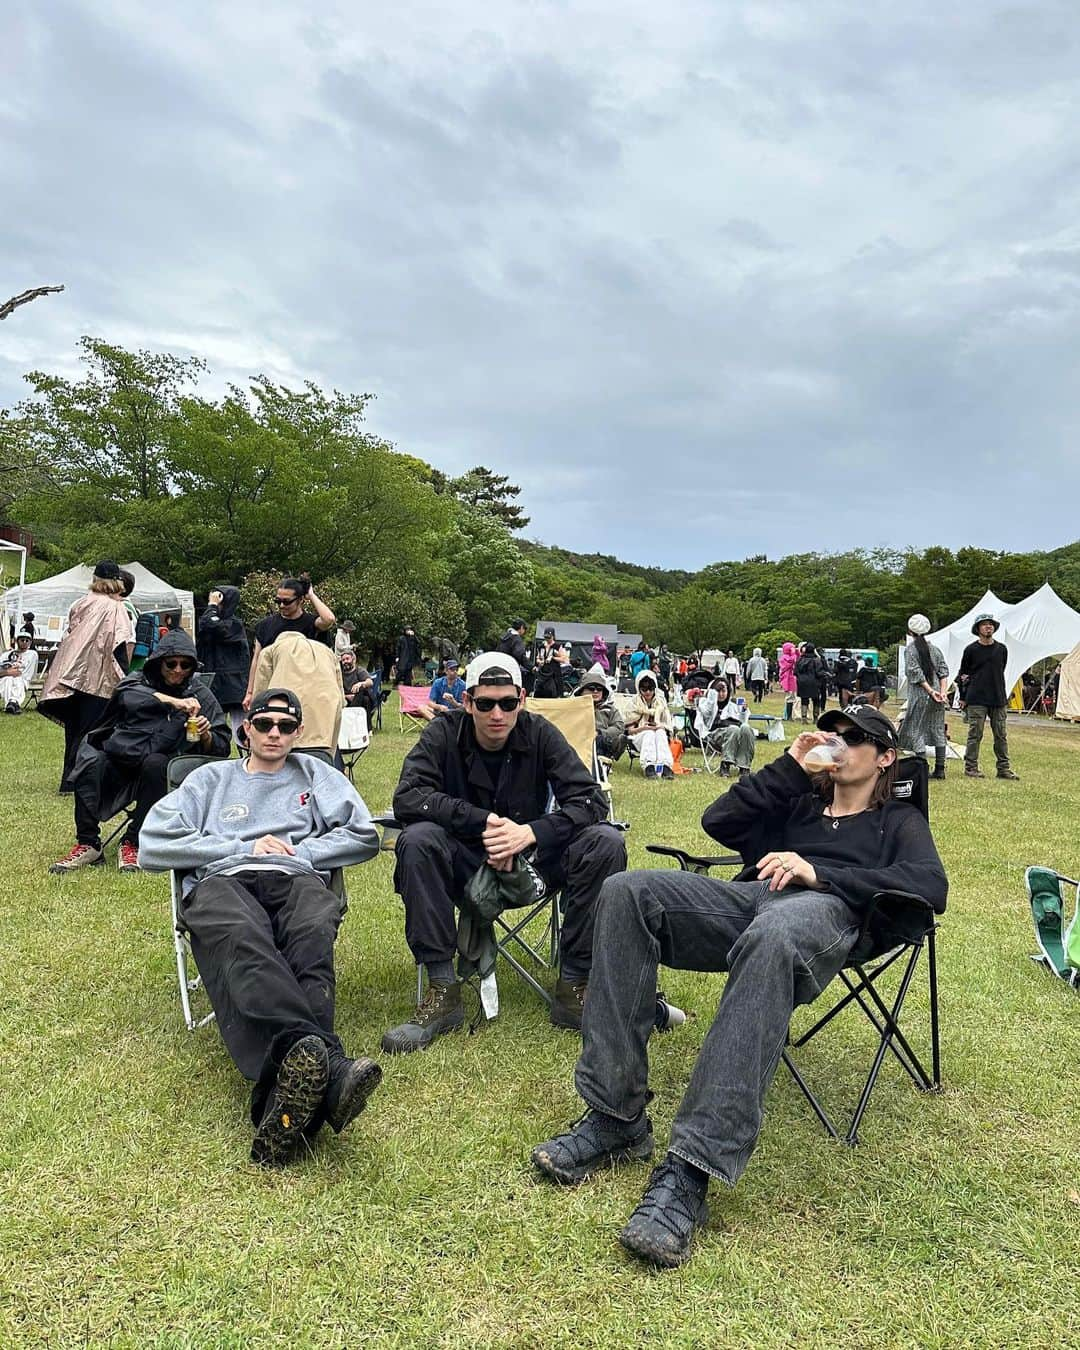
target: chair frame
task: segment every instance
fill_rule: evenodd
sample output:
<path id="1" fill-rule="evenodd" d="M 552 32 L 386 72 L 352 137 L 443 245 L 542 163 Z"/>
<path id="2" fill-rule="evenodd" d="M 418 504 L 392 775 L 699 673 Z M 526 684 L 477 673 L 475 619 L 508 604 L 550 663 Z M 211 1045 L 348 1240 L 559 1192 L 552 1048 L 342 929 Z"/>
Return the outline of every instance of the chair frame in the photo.
<path id="1" fill-rule="evenodd" d="M 354 771 L 357 763 L 367 751 L 370 745 L 371 732 L 369 728 L 366 709 L 359 707 L 347 707 L 343 709 L 337 749 L 341 755 L 347 777 L 355 785 Z M 350 728 L 350 723 L 357 723 L 357 726 Z M 347 746 L 346 739 L 350 742 Z"/>
<path id="2" fill-rule="evenodd" d="M 202 1015 L 196 1015 L 193 1010 L 193 999 L 204 986 L 193 956 L 189 935 L 183 925 L 180 913 L 183 882 L 187 873 L 183 871 L 169 870 L 170 914 L 182 1014 L 187 1031 L 194 1032 L 216 1020 L 216 1013 L 213 1009 Z M 208 764 L 226 762 L 218 758 L 199 755 L 181 755 L 170 759 L 167 770 L 167 786 L 170 792 L 178 787 L 190 773 Z M 348 904 L 342 869 L 336 869 L 331 875 L 330 889 L 341 898 L 343 906 Z"/>
<path id="3" fill-rule="evenodd" d="M 922 897 L 898 892 L 881 892 L 873 897 L 853 953 L 864 947 L 873 922 L 880 918 L 888 921 L 891 910 L 897 922 L 896 943 L 867 957 L 851 957 L 836 977 L 847 991 L 804 1032 L 793 1038 L 790 1031 L 781 1059 L 829 1137 L 850 1146 L 857 1144 L 859 1130 L 884 1063 L 890 1052 L 920 1092 L 941 1092 L 942 1085 L 936 935 L 940 925 L 932 905 Z M 807 1081 L 791 1053 L 809 1043 L 851 1005 L 858 1006 L 874 1029 L 879 1043 L 846 1131 L 842 1131 Z M 900 1025 L 900 1018 L 924 949 L 926 953 L 930 1055 L 929 1072 Z M 740 855 L 698 856 L 670 846 L 646 845 L 647 852 L 674 858 L 681 869 L 706 876 L 714 866 L 744 866 Z M 902 762 L 915 779 L 913 808 L 922 810 L 926 800 L 926 761 L 918 757 Z M 895 966 L 901 974 L 891 1001 L 881 995 L 877 982 Z M 913 778 L 899 779 L 897 787 Z"/>

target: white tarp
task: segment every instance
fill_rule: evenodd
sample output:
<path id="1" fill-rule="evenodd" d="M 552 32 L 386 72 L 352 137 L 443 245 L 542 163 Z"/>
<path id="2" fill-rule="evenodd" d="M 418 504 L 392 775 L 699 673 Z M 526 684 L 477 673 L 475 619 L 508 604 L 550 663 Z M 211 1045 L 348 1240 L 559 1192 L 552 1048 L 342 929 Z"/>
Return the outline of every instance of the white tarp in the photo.
<path id="1" fill-rule="evenodd" d="M 1080 642 L 1061 663 L 1060 680 L 1055 715 L 1062 718 L 1080 719 Z"/>
<path id="2" fill-rule="evenodd" d="M 66 627 L 66 617 L 70 607 L 88 591 L 93 575 L 93 568 L 80 564 L 54 576 L 23 586 L 22 611 L 35 613 L 35 630 L 44 637 L 50 617 L 60 619 Z M 192 592 L 172 587 L 139 563 L 120 564 L 136 577 L 136 587 L 130 598 L 139 612 L 180 611 L 182 625 L 190 634 L 194 635 L 194 602 Z M 4 597 L 5 608 L 12 617 L 19 599 L 13 587 Z"/>
<path id="3" fill-rule="evenodd" d="M 928 641 L 940 649 L 948 665 L 950 681 L 957 676 L 965 647 L 975 640 L 971 630 L 975 617 L 982 613 L 989 613 L 1001 623 L 994 637 L 1008 648 L 1005 682 L 1007 691 L 1011 691 L 1024 673 L 1040 660 L 1072 650 L 1080 640 L 1080 615 L 1063 601 L 1047 582 L 1025 599 L 1013 605 L 1003 603 L 989 589 L 968 612 L 947 627 L 928 635 Z M 902 651 L 900 672 L 903 673 Z"/>

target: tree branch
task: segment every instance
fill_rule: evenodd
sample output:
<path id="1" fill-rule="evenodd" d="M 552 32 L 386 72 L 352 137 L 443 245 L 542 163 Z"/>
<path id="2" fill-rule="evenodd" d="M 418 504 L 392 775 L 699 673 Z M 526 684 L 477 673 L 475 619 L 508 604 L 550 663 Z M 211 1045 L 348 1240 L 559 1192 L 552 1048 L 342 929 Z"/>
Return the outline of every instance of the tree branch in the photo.
<path id="1" fill-rule="evenodd" d="M 18 307 L 28 303 L 44 295 L 62 292 L 65 288 L 63 284 L 56 286 L 44 286 L 31 289 L 13 297 L 0 306 L 0 320 L 4 320 Z"/>

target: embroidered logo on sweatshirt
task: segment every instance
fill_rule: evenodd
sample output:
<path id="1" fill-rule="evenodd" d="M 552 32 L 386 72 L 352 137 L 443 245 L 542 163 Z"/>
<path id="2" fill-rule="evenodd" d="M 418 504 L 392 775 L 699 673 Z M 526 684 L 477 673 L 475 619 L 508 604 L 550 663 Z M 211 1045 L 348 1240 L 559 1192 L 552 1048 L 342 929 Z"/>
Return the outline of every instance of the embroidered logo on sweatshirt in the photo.
<path id="1" fill-rule="evenodd" d="M 301 792 L 298 797 L 299 806 L 307 806 L 310 800 L 311 792 Z"/>
<path id="2" fill-rule="evenodd" d="M 229 823 L 245 820 L 249 815 L 249 808 L 247 804 L 243 803 L 237 803 L 224 806 L 220 813 L 221 821 Z"/>

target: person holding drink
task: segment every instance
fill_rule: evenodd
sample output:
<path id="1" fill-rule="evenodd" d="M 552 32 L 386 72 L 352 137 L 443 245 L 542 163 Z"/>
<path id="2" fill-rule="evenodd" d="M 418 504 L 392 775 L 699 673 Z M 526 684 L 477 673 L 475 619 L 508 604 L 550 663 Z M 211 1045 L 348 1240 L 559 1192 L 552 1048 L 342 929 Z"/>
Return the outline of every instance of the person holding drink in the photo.
<path id="1" fill-rule="evenodd" d="M 550 1179 L 567 1184 L 653 1154 L 647 1051 L 657 967 L 729 973 L 722 996 L 671 1129 L 666 1156 L 652 1174 L 641 1202 L 618 1236 L 624 1248 L 653 1266 L 674 1267 L 687 1258 L 695 1231 L 707 1221 L 706 1193 L 711 1177 L 732 1188 L 748 1165 L 761 1128 L 764 1096 L 778 1065 L 793 1009 L 816 999 L 853 954 L 872 897 L 886 889 L 920 895 L 943 912 L 949 886 L 925 817 L 908 803 L 893 799 L 898 737 L 888 717 L 868 705 L 827 712 L 775 760 L 729 789 L 705 811 L 701 825 L 714 840 L 740 854 L 745 867 L 733 882 L 669 869 L 631 871 L 606 879 L 597 905 L 591 978 L 574 1085 L 588 1110 L 569 1131 L 539 1144 L 531 1153 L 535 1167 Z"/>

